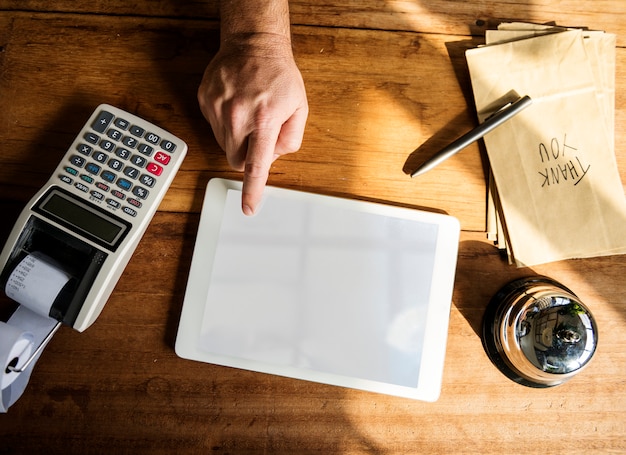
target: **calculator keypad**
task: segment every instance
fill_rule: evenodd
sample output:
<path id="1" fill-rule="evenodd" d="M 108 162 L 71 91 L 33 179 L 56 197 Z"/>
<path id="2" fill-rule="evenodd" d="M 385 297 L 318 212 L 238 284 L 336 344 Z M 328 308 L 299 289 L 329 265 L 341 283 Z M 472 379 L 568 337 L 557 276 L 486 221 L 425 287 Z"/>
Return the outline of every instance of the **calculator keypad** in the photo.
<path id="1" fill-rule="evenodd" d="M 64 173 L 58 176 L 61 181 L 74 187 L 87 194 L 94 200 L 105 202 L 109 207 L 135 218 L 157 181 L 168 165 L 176 148 L 175 143 L 161 136 L 112 113 L 102 110 L 90 126 L 91 130 L 84 133 L 81 141 L 76 148 L 76 153 L 70 156 L 68 165 L 63 166 Z"/>

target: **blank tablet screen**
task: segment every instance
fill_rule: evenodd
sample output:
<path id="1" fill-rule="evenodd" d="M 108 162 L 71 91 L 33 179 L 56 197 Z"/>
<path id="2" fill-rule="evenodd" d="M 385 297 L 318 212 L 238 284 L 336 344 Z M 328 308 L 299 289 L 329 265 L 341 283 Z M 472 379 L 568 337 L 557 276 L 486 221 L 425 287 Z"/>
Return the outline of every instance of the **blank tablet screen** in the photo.
<path id="1" fill-rule="evenodd" d="M 200 348 L 213 353 L 278 365 L 291 366 L 358 378 L 412 387 L 417 386 L 426 312 L 429 298 L 438 226 L 417 221 L 389 217 L 273 195 L 268 195 L 260 212 L 252 218 L 241 214 L 241 192 L 228 190 L 202 324 Z"/>

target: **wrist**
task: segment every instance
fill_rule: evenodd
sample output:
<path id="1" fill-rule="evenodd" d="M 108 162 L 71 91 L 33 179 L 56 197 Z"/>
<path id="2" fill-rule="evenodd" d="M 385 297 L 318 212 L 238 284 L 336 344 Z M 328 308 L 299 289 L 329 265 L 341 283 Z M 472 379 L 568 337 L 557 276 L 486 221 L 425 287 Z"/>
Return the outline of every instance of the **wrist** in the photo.
<path id="1" fill-rule="evenodd" d="M 252 57 L 281 57 L 279 56 L 293 57 L 290 36 L 277 33 L 265 32 L 251 32 L 249 33 L 240 33 L 224 35 L 221 39 L 220 47 L 222 51 L 233 52 L 242 55 Z"/>
<path id="2" fill-rule="evenodd" d="M 281 35 L 290 40 L 290 22 L 288 0 L 221 0 L 221 5 L 220 9 L 221 17 L 221 33 L 222 39 L 229 39 L 230 37 L 242 35 L 262 35 L 266 34 L 275 35 Z"/>

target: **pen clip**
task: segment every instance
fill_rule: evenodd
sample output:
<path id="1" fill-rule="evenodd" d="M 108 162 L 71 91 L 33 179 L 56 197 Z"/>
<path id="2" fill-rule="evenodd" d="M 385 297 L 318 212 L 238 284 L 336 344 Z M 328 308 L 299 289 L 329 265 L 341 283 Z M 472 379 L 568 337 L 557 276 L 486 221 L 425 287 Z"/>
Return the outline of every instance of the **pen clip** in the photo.
<path id="1" fill-rule="evenodd" d="M 514 101 L 508 102 L 500 107 L 495 111 L 485 118 L 485 122 L 486 121 L 492 118 L 499 113 L 505 110 L 509 107 L 513 105 L 515 103 L 521 100 L 522 100 L 523 97 L 519 97 L 518 99 Z"/>

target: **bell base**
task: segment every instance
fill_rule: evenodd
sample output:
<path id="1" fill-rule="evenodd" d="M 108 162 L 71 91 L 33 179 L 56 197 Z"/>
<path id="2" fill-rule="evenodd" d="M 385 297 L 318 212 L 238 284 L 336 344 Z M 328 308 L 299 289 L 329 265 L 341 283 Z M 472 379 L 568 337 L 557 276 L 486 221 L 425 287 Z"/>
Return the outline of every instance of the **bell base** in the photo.
<path id="1" fill-rule="evenodd" d="M 561 384 L 566 381 L 552 383 L 536 382 L 520 375 L 507 361 L 502 346 L 499 342 L 497 335 L 500 325 L 503 321 L 500 316 L 506 313 L 509 297 L 513 293 L 519 292 L 530 285 L 543 284 L 548 284 L 562 289 L 571 293 L 571 291 L 561 284 L 547 277 L 541 276 L 527 277 L 515 280 L 502 287 L 492 298 L 489 303 L 483 316 L 482 329 L 482 341 L 483 347 L 490 360 L 498 370 L 511 380 L 521 385 L 533 388 L 549 388 Z"/>

